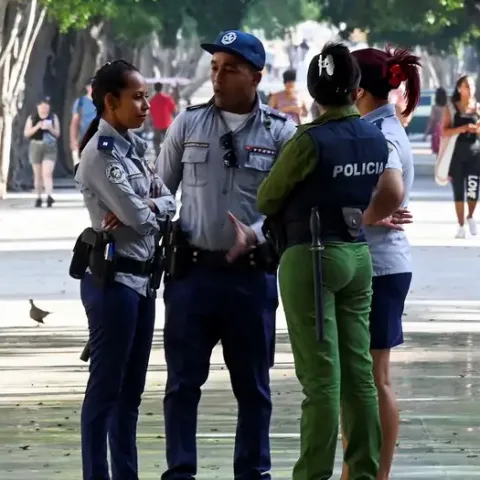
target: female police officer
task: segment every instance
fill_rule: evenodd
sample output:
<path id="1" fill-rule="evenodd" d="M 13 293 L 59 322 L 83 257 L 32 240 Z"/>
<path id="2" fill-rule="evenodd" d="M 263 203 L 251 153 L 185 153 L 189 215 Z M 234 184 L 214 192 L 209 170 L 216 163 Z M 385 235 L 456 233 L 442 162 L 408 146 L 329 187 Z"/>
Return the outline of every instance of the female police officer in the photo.
<path id="1" fill-rule="evenodd" d="M 142 126 L 149 109 L 146 82 L 134 66 L 120 60 L 105 65 L 97 72 L 92 85 L 92 98 L 98 113 L 82 140 L 80 163 L 76 174 L 92 223 L 95 232 L 110 231 L 114 238 L 107 255 L 114 255 L 116 264 L 131 266 L 116 273 L 112 282 L 106 282 L 101 286 L 93 274 L 86 274 L 81 282 L 81 298 L 87 314 L 90 334 L 91 360 L 90 373 L 82 411 L 82 455 L 84 480 L 109 479 L 106 442 L 108 433 L 111 455 L 113 480 L 138 480 L 136 442 L 136 427 L 141 396 L 143 392 L 153 335 L 155 311 L 155 295 L 150 288 L 148 276 L 126 272 L 145 264 L 153 257 L 155 246 L 155 236 L 159 231 L 158 221 L 166 215 L 175 215 L 175 201 L 161 181 L 152 174 L 144 158 L 147 144 L 128 130 Z"/>
<path id="2" fill-rule="evenodd" d="M 392 228 L 388 226 L 368 226 L 365 231 L 372 258 L 374 275 L 372 282 L 373 295 L 370 317 L 371 351 L 373 362 L 374 379 L 378 392 L 382 433 L 382 444 L 378 480 L 388 480 L 397 439 L 399 426 L 399 415 L 391 383 L 390 366 L 390 349 L 403 343 L 402 318 L 406 296 L 409 290 L 412 277 L 412 261 L 409 243 L 405 233 L 399 229 Z M 406 107 L 402 114 L 406 117 L 410 116 L 419 102 L 420 92 L 419 58 L 402 49 L 384 51 L 370 48 L 352 52 L 361 70 L 360 89 L 357 100 L 357 106 L 364 119 L 374 124 L 381 129 L 389 145 L 390 157 L 396 156 L 399 160 L 405 192 L 401 207 L 407 207 L 414 178 L 413 154 L 408 136 L 396 115 L 395 106 L 388 102 L 389 93 L 405 82 L 405 92 Z M 348 478 L 345 470 L 343 478 Z"/>
<path id="3" fill-rule="evenodd" d="M 358 227 L 363 212 L 363 223 L 374 223 L 389 215 L 397 209 L 402 199 L 403 187 L 399 170 L 390 168 L 387 142 L 378 128 L 362 120 L 353 104 L 359 84 L 360 72 L 357 64 L 346 47 L 340 44 L 329 44 L 311 62 L 308 74 L 309 92 L 321 108 L 322 115 L 311 124 L 300 127 L 296 135 L 286 146 L 258 193 L 258 209 L 268 216 L 279 216 L 282 220 L 286 249 L 280 259 L 279 283 L 295 361 L 296 371 L 306 397 L 302 405 L 301 434 L 301 454 L 293 472 L 293 480 L 327 479 L 332 477 L 338 431 L 340 399 L 350 442 L 345 457 L 353 479 L 376 479 L 381 438 L 376 391 L 373 380 L 368 321 L 370 307 L 372 268 L 368 247 Z M 321 222 L 323 285 L 323 340 L 317 341 L 315 333 L 314 271 L 309 246 L 312 237 L 309 228 L 309 218 L 312 207 L 318 208 Z"/>

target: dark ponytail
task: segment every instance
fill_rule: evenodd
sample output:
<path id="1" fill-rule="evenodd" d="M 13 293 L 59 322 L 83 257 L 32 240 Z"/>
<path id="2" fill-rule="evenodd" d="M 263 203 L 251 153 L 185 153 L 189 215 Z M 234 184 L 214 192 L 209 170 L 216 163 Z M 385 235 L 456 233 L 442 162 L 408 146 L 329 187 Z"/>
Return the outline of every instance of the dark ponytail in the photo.
<path id="1" fill-rule="evenodd" d="M 79 151 L 80 155 L 88 143 L 98 130 L 100 119 L 104 113 L 105 103 L 105 97 L 108 93 L 118 98 L 122 90 L 127 87 L 126 73 L 134 71 L 138 71 L 138 69 L 129 63 L 123 60 L 117 60 L 107 63 L 98 70 L 95 75 L 92 82 L 92 100 L 98 114 L 90 124 L 80 143 Z"/>
<path id="2" fill-rule="evenodd" d="M 390 92 L 400 87 L 404 81 L 406 85 L 405 96 L 406 102 L 406 109 L 401 113 L 405 116 L 410 115 L 414 110 L 418 104 L 420 99 L 420 81 L 419 68 L 421 67 L 420 58 L 412 54 L 407 50 L 399 48 L 394 49 L 387 47 L 385 51 L 373 48 L 362 49 L 354 51 L 352 54 L 357 60 L 361 71 L 361 77 L 360 87 L 367 91 L 374 97 L 381 100 L 387 100 Z"/>
<path id="3" fill-rule="evenodd" d="M 97 115 L 92 121 L 89 125 L 80 143 L 79 150 L 80 155 L 90 140 L 95 134 L 98 130 L 100 119 L 101 118 Z"/>
<path id="4" fill-rule="evenodd" d="M 386 78 L 392 89 L 399 88 L 402 83 L 405 82 L 405 92 L 404 96 L 406 101 L 406 107 L 402 114 L 407 117 L 413 112 L 419 103 L 421 91 L 421 83 L 419 69 L 421 67 L 420 58 L 412 54 L 407 50 L 399 48 L 393 49 L 388 48 L 387 53 L 389 57 L 386 64 Z"/>
<path id="5" fill-rule="evenodd" d="M 351 94 L 359 87 L 360 77 L 360 70 L 356 60 L 350 53 L 348 48 L 343 43 L 327 43 L 320 54 L 313 57 L 310 64 L 307 76 L 307 84 L 308 90 L 313 99 L 319 104 L 325 106 L 340 106 L 351 105 L 353 101 Z"/>

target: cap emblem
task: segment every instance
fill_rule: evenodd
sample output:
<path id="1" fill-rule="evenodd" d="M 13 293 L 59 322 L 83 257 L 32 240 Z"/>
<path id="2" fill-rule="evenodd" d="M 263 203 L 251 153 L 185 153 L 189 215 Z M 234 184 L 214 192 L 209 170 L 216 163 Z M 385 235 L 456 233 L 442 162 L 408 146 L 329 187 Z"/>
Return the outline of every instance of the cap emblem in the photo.
<path id="1" fill-rule="evenodd" d="M 227 33 L 222 37 L 221 42 L 224 45 L 228 45 L 233 43 L 237 38 L 237 36 L 235 32 L 231 32 Z"/>

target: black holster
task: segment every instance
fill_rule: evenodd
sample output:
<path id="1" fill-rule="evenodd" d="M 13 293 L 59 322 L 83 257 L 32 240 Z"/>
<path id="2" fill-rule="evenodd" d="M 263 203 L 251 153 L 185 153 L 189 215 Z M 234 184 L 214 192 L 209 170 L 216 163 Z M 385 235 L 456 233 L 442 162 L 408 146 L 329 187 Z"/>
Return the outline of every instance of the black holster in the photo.
<path id="1" fill-rule="evenodd" d="M 265 237 L 269 252 L 269 256 L 271 257 L 272 269 L 274 268 L 276 273 L 282 255 L 288 245 L 287 233 L 282 218 L 278 215 L 276 216 L 268 217 L 266 218 L 262 227 L 262 231 Z"/>
<path id="2" fill-rule="evenodd" d="M 168 215 L 161 228 L 160 239 L 156 242 L 157 244 L 152 262 L 151 269 L 150 285 L 153 290 L 158 290 L 161 284 L 162 279 L 167 268 L 167 245 L 169 234 L 172 228 L 172 223 Z"/>
<path id="3" fill-rule="evenodd" d="M 115 270 L 113 258 L 114 253 L 109 258 L 107 248 L 112 248 L 114 252 L 114 240 L 112 236 L 105 232 L 97 232 L 89 227 L 84 230 L 77 239 L 73 251 L 73 255 L 69 269 L 69 273 L 71 277 L 78 280 L 82 279 L 85 275 L 87 268 L 89 268 L 95 280 L 99 282 L 102 287 L 107 285 L 114 281 Z"/>
<path id="4" fill-rule="evenodd" d="M 191 248 L 188 241 L 187 235 L 181 230 L 180 223 L 178 221 L 169 223 L 165 236 L 165 281 L 174 280 L 178 280 L 185 277 L 190 269 L 192 264 L 191 257 Z"/>
<path id="5" fill-rule="evenodd" d="M 108 258 L 108 254 L 107 250 L 111 244 L 113 249 L 115 244 L 112 236 L 105 232 L 98 232 L 99 240 L 98 246 L 94 247 L 90 252 L 89 261 L 89 267 L 92 275 L 102 288 L 104 288 L 112 284 L 114 281 L 116 271 L 114 259 L 115 253 L 113 253 L 112 258 Z"/>

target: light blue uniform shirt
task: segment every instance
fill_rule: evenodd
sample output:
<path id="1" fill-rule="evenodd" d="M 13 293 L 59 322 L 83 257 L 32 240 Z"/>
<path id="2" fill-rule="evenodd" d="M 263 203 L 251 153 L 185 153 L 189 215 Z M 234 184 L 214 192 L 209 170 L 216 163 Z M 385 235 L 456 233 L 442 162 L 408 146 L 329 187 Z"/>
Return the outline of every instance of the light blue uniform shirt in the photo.
<path id="1" fill-rule="evenodd" d="M 188 236 L 192 246 L 211 251 L 228 250 L 235 244 L 236 235 L 234 227 L 228 218 L 228 210 L 241 222 L 252 227 L 259 242 L 265 241 L 261 229 L 265 218 L 256 210 L 256 200 L 258 188 L 271 169 L 282 147 L 296 133 L 296 124 L 285 115 L 270 108 L 258 100 L 252 112 L 241 126 L 232 132 L 234 149 L 238 162 L 238 168 L 225 168 L 224 157 L 228 150 L 220 139 L 230 131 L 221 111 L 211 102 L 189 108 L 176 117 L 166 135 L 157 163 L 157 172 L 174 195 L 181 182 L 181 207 L 179 217 L 181 228 Z"/>
<path id="2" fill-rule="evenodd" d="M 365 115 L 364 119 L 378 126 L 382 131 L 389 145 L 389 158 L 386 168 L 395 168 L 402 171 L 405 192 L 401 207 L 408 207 L 410 193 L 413 185 L 414 177 L 414 168 L 412 147 L 405 130 L 396 116 L 395 105 L 387 104 Z M 364 227 L 373 262 L 374 275 L 378 276 L 412 272 L 412 261 L 410 245 L 405 232 L 393 230 L 383 227 Z"/>
<path id="3" fill-rule="evenodd" d="M 104 231 L 103 223 L 106 213 L 113 212 L 123 225 L 112 232 L 115 242 L 115 251 L 119 256 L 143 262 L 150 260 L 155 255 L 156 237 L 159 233 L 159 221 L 165 220 L 166 216 L 173 217 L 176 211 L 175 200 L 161 180 L 154 172 L 154 168 L 148 164 L 144 156 L 148 144 L 131 132 L 127 132 L 124 137 L 102 118 L 97 132 L 87 144 L 82 154 L 75 177 L 80 186 L 91 221 L 92 228 L 98 232 Z M 115 273 L 115 280 L 131 288 L 141 295 L 147 295 L 149 284 L 149 277 L 123 273 Z M 148 198 L 154 201 L 157 212 L 153 213 L 148 204 Z M 158 197 L 151 198 L 152 185 L 158 192 Z"/>

